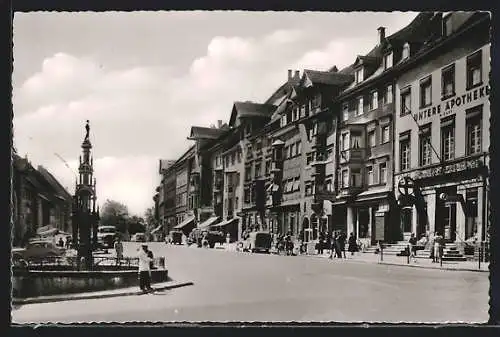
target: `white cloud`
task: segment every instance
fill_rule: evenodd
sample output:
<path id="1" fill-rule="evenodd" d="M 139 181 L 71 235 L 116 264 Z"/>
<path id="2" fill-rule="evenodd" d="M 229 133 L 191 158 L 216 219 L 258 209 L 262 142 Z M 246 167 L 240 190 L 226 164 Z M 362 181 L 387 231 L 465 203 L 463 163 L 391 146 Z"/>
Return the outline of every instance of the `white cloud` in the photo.
<path id="1" fill-rule="evenodd" d="M 207 45 L 204 55 L 199 55 L 181 75 L 174 75 L 169 65 L 151 67 L 147 65 L 121 69 L 108 69 L 101 66 L 98 56 L 88 57 L 57 53 L 45 59 L 40 65 L 40 70 L 14 89 L 14 122 L 15 144 L 21 155 L 27 152 L 34 163 L 45 165 L 72 188 L 74 182 L 71 173 L 53 154 L 57 153 L 75 165 L 81 151 L 80 147 L 84 134 L 84 121 L 91 120 L 91 132 L 100 200 L 108 198 L 123 201 L 137 214 L 153 204 L 152 197 L 157 180 L 157 164 L 159 158 L 175 159 L 185 151 L 190 143 L 186 139 L 191 125 L 209 125 L 219 120 L 228 121 L 233 101 L 265 101 L 286 79 L 288 69 L 326 69 L 336 64 L 340 67 L 351 63 L 364 45 L 370 47 L 373 40 L 334 40 L 322 48 L 315 50 L 304 50 L 305 31 L 301 29 L 275 30 L 261 37 L 215 36 Z"/>

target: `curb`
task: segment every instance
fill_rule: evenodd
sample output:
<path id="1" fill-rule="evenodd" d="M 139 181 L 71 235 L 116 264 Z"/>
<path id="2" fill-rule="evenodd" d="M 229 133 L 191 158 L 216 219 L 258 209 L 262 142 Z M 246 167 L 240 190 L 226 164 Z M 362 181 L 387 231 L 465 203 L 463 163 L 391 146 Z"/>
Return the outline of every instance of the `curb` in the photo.
<path id="1" fill-rule="evenodd" d="M 124 290 L 123 292 L 109 293 L 99 293 L 95 292 L 86 294 L 84 293 L 75 294 L 68 296 L 68 294 L 64 295 L 57 295 L 51 296 L 37 297 L 22 299 L 12 299 L 12 305 L 19 305 L 32 304 L 43 303 L 58 302 L 67 301 L 89 299 L 99 299 L 115 297 L 121 297 L 125 296 L 138 295 L 142 294 L 142 292 L 137 290 Z M 159 291 L 173 289 L 188 286 L 194 285 L 194 282 L 173 282 L 173 284 L 166 285 L 154 288 L 154 289 Z"/>
<path id="2" fill-rule="evenodd" d="M 409 264 L 400 264 L 388 262 L 377 262 L 377 264 L 384 265 L 388 265 L 406 267 L 419 268 L 433 270 L 440 270 L 455 271 L 459 271 L 480 272 L 489 272 L 489 270 L 478 269 L 466 268 L 462 268 L 442 267 L 430 267 L 421 265 Z"/>
<path id="3" fill-rule="evenodd" d="M 342 259 L 348 261 L 347 263 L 358 263 L 371 264 L 388 265 L 404 267 L 419 268 L 424 269 L 435 270 L 458 271 L 481 272 L 489 272 L 489 269 L 482 269 L 464 268 L 440 267 L 432 267 L 423 265 L 413 264 L 403 264 L 390 262 L 378 261 L 372 261 L 352 259 Z M 309 257 L 320 259 L 329 259 L 328 257 L 315 255 L 304 256 Z"/>

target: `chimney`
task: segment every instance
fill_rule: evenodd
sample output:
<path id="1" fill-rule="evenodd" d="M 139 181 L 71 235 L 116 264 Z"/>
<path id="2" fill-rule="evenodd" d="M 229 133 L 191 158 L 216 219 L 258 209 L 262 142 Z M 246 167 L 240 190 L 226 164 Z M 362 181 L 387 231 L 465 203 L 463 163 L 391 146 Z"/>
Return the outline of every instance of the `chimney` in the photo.
<path id="1" fill-rule="evenodd" d="M 335 66 L 332 67 L 334 68 L 331 68 L 330 72 L 337 73 L 338 72 L 338 68 Z"/>
<path id="2" fill-rule="evenodd" d="M 384 41 L 385 37 L 385 29 L 387 28 L 383 27 L 380 27 L 376 30 L 378 30 L 379 38 L 379 43 L 382 43 Z"/>
<path id="3" fill-rule="evenodd" d="M 300 72 L 299 70 L 295 70 L 295 72 L 294 79 L 298 81 L 300 78 Z"/>
<path id="4" fill-rule="evenodd" d="M 290 68 L 288 71 L 288 80 L 289 82 L 292 78 L 292 71 Z"/>
<path id="5" fill-rule="evenodd" d="M 222 120 L 218 120 L 217 122 L 218 124 L 217 125 L 219 129 L 222 127 L 223 121 Z"/>

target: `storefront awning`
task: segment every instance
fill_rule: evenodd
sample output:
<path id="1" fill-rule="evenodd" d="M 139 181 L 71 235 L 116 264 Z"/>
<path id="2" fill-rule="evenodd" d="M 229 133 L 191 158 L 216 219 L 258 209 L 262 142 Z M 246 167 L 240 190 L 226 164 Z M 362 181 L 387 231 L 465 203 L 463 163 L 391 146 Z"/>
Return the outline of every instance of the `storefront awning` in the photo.
<path id="1" fill-rule="evenodd" d="M 189 217 L 189 218 L 179 224 L 174 227 L 174 229 L 181 229 L 186 226 L 194 222 L 195 218 L 196 217 Z"/>
<path id="2" fill-rule="evenodd" d="M 150 234 L 154 234 L 158 232 L 162 229 L 162 227 L 164 226 L 160 225 L 158 226 L 150 232 L 152 233 Z"/>
<path id="3" fill-rule="evenodd" d="M 210 217 L 210 218 L 200 224 L 199 224 L 198 228 L 207 228 L 213 225 L 218 222 L 220 218 L 218 217 Z"/>
<path id="4" fill-rule="evenodd" d="M 234 222 L 238 221 L 238 218 L 234 218 L 227 220 L 213 225 L 210 227 L 214 227 L 221 228 L 227 226 L 234 223 Z"/>
<path id="5" fill-rule="evenodd" d="M 378 189 L 376 190 L 371 190 L 365 191 L 357 195 L 356 200 L 357 202 L 366 201 L 373 201 L 382 199 L 386 199 L 388 197 L 389 191 L 386 189 Z"/>
<path id="6" fill-rule="evenodd" d="M 59 231 L 58 229 L 52 226 L 44 226 L 37 229 L 37 235 L 45 237 L 50 236 L 56 235 Z"/>

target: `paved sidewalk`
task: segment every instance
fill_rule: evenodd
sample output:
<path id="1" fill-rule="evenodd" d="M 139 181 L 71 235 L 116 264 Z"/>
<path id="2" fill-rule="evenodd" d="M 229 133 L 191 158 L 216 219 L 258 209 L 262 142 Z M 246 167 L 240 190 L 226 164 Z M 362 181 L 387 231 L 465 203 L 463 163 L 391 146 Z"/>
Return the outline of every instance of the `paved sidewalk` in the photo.
<path id="1" fill-rule="evenodd" d="M 19 299 L 14 298 L 12 301 L 12 305 L 20 305 L 38 303 L 56 302 L 87 299 L 93 299 L 115 297 L 137 295 L 143 294 L 143 292 L 137 289 L 137 285 L 136 287 L 131 287 L 118 289 L 81 293 L 56 295 L 35 297 L 31 298 Z M 162 291 L 186 286 L 193 285 L 193 282 L 177 281 L 168 281 L 166 282 L 157 283 L 151 284 L 155 291 Z"/>
<path id="2" fill-rule="evenodd" d="M 352 256 L 346 251 L 346 259 L 341 259 L 347 262 L 370 263 L 375 263 L 387 265 L 393 265 L 417 268 L 426 268 L 448 270 L 466 271 L 489 272 L 489 263 L 481 263 L 480 268 L 478 261 L 444 261 L 441 267 L 439 263 L 432 263 L 432 260 L 426 257 L 417 257 L 416 262 L 411 259 L 409 264 L 406 256 L 384 255 L 382 262 L 379 254 L 369 253 L 363 253 L 359 252 Z M 229 247 L 223 246 L 226 251 L 236 252 L 237 251 L 235 243 L 231 243 Z M 329 258 L 329 252 L 322 255 L 300 255 L 315 258 Z M 337 258 L 336 260 L 341 260 Z"/>

